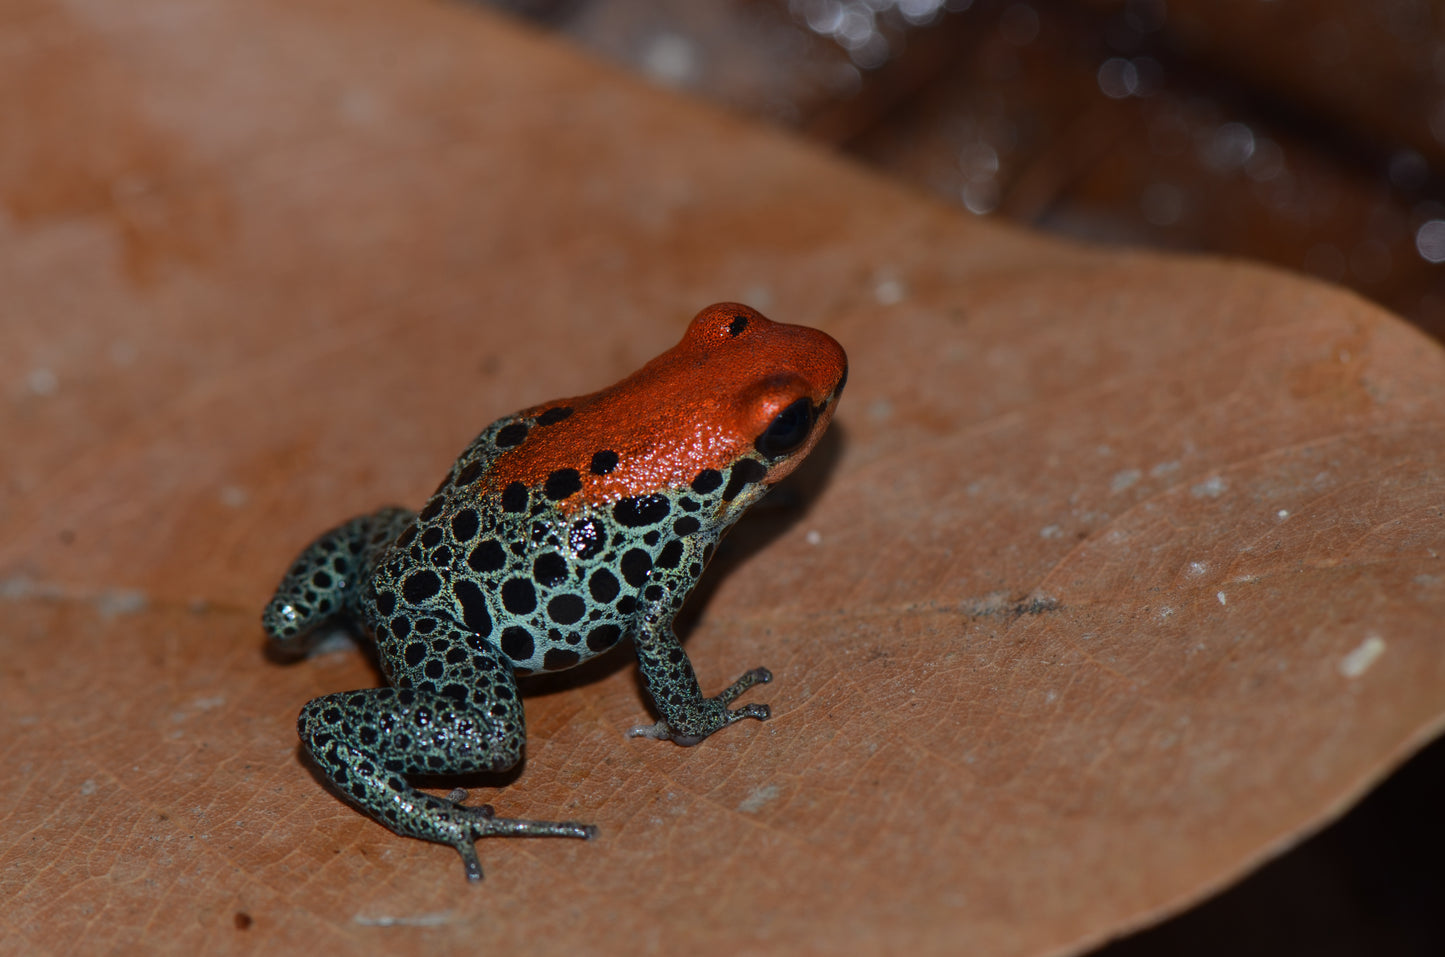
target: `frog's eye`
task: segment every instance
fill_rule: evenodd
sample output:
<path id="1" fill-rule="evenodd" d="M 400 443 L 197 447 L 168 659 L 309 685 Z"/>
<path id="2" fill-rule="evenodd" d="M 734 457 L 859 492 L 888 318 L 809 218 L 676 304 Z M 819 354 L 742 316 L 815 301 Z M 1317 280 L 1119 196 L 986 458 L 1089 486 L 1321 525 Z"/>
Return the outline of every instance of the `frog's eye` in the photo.
<path id="1" fill-rule="evenodd" d="M 793 402 L 775 417 L 764 432 L 756 440 L 755 445 L 758 451 L 767 458 L 778 458 L 793 452 L 805 442 L 811 433 L 814 422 L 814 410 L 810 400 L 805 397 Z"/>

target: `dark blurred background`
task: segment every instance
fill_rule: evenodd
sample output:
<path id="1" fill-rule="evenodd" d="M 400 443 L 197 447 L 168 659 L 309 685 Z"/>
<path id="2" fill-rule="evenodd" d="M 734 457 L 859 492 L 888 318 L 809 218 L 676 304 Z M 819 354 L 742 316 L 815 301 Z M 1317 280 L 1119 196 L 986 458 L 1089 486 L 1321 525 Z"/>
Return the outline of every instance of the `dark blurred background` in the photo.
<path id="1" fill-rule="evenodd" d="M 658 82 L 795 131 L 969 211 L 1088 241 L 1245 257 L 1342 284 L 1399 314 L 1440 341 L 1445 335 L 1445 0 L 739 0 L 491 0 L 499 7 Z M 1445 744 L 1438 742 L 1417 756 L 1339 822 L 1217 897 L 1167 923 L 1102 948 L 1093 957 L 1220 954 L 1445 955 Z"/>
<path id="2" fill-rule="evenodd" d="M 501 7 L 664 84 L 797 131 L 980 215 L 999 217 L 1086 240 L 1248 257 L 1343 284 L 1398 313 L 1440 340 L 1445 333 L 1445 47 L 1440 38 L 1445 5 L 1422 0 L 634 0 L 494 0 Z"/>

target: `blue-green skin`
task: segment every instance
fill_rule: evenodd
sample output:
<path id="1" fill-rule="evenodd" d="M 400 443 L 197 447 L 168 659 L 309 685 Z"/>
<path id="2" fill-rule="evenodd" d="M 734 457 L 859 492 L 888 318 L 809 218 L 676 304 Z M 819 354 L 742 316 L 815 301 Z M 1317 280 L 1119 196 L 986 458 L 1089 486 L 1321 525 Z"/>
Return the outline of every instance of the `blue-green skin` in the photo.
<path id="1" fill-rule="evenodd" d="M 487 836 L 596 836 L 590 824 L 498 819 L 489 806 L 462 806 L 463 791 L 442 799 L 413 788 L 406 776 L 504 771 L 520 761 L 525 741 L 524 712 L 514 675 L 561 670 L 604 652 L 626 636 L 632 637 L 645 687 L 662 720 L 631 733 L 691 745 L 741 718 L 768 719 L 768 705 L 727 706 L 746 690 L 772 678 L 765 668 L 751 669 L 715 698 L 704 697 L 672 624 L 723 535 L 769 488 L 760 481 L 775 462 L 753 451 L 724 470 L 703 470 L 688 485 L 563 514 L 549 496 L 564 490 L 515 485 L 495 494 L 478 494 L 493 461 L 515 443 L 519 430 L 545 429 L 554 409 L 500 418 L 471 443 L 420 514 L 392 507 L 350 521 L 320 537 L 299 556 L 267 608 L 262 621 L 276 646 L 296 648 L 315 626 L 340 614 L 362 624 L 373 637 L 388 687 L 325 695 L 309 702 L 298 716 L 299 737 L 323 775 L 366 813 L 400 834 L 453 846 L 461 854 L 469 880 L 482 878 L 473 841 Z M 817 408 L 831 410 L 843 383 Z"/>

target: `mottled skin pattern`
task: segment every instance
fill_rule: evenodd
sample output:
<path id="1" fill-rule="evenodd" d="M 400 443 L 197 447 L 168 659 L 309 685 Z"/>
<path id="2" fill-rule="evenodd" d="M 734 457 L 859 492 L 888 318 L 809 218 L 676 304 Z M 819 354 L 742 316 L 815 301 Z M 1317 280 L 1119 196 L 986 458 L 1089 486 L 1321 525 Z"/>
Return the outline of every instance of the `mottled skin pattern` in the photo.
<path id="1" fill-rule="evenodd" d="M 767 719 L 767 705 L 728 707 L 743 691 L 772 677 L 764 668 L 751 669 L 715 698 L 705 698 L 672 624 L 724 533 L 811 449 L 830 420 L 846 378 L 846 357 L 836 341 L 816 330 L 773 323 L 745 306 L 723 302 L 700 312 L 679 344 L 613 387 L 588 396 L 559 400 L 496 421 L 470 444 L 420 513 L 392 507 L 355 519 L 323 535 L 298 557 L 264 614 L 265 628 L 277 646 L 296 647 L 314 626 L 339 615 L 361 624 L 373 637 L 388 687 L 327 695 L 308 702 L 298 718 L 299 737 L 321 771 L 366 813 L 401 834 L 450 845 L 461 853 L 469 879 L 481 879 L 474 840 L 496 835 L 594 837 L 596 829 L 585 824 L 498 819 L 489 806 L 463 806 L 464 791 L 442 800 L 415 789 L 407 776 L 507 770 L 521 759 L 525 738 L 524 715 L 514 676 L 566 669 L 632 638 L 644 684 L 662 720 L 632 733 L 690 745 L 743 718 Z"/>

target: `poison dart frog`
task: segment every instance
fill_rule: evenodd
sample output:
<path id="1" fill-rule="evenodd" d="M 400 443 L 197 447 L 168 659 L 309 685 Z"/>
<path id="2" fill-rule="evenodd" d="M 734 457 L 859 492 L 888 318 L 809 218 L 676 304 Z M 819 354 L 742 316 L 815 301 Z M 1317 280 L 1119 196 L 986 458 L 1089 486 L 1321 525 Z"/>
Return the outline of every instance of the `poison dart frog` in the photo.
<path id="1" fill-rule="evenodd" d="M 495 421 L 466 448 L 420 513 L 392 507 L 353 519 L 321 536 L 298 556 L 264 613 L 263 624 L 275 647 L 299 651 L 316 625 L 341 615 L 372 636 L 387 687 L 328 694 L 308 702 L 297 719 L 300 740 L 322 774 L 365 813 L 399 834 L 453 846 L 460 854 L 469 880 L 482 879 L 474 841 L 491 836 L 595 837 L 592 825 L 499 818 L 490 806 L 463 806 L 464 790 L 443 799 L 416 789 L 407 777 L 506 771 L 522 758 L 526 731 L 516 676 L 567 669 L 631 638 L 645 688 L 661 720 L 629 733 L 691 745 L 744 718 L 767 720 L 768 705 L 728 706 L 752 686 L 772 680 L 766 668 L 752 668 L 715 697 L 705 697 L 672 623 L 727 530 L 811 451 L 833 416 L 847 376 L 846 353 L 832 337 L 816 329 L 773 322 L 747 306 L 722 302 L 699 312 L 679 343 L 615 385 L 588 395 L 548 402 Z"/>

